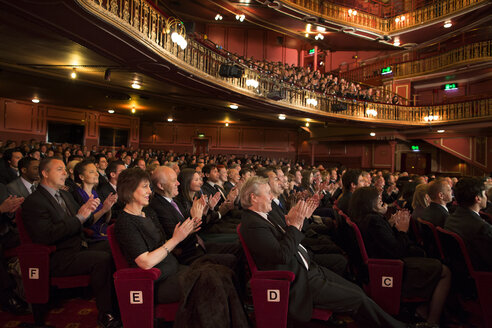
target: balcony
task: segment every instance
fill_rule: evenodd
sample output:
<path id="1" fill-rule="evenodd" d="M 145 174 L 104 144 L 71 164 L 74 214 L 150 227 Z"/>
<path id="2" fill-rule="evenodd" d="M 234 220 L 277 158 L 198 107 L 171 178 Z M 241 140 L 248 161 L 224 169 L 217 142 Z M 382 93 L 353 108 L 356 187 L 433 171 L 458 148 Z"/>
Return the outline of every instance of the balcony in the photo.
<path id="1" fill-rule="evenodd" d="M 171 36 L 166 29 L 166 16 L 149 2 L 138 0 L 75 0 L 85 9 L 135 40 L 150 48 L 164 59 L 188 73 L 207 81 L 211 85 L 226 89 L 242 95 L 253 101 L 273 106 L 279 110 L 285 109 L 301 114 L 313 114 L 325 119 L 348 120 L 384 125 L 403 126 L 425 126 L 440 125 L 459 121 L 492 118 L 492 98 L 445 105 L 416 107 L 366 102 L 342 99 L 301 89 L 281 82 L 267 75 L 246 67 L 242 78 L 224 78 L 219 75 L 219 69 L 221 65 L 228 62 L 227 52 L 208 46 L 204 43 L 188 38 L 188 44 L 185 50 L 171 40 Z M 266 95 L 273 90 L 283 90 L 285 94 L 284 100 L 276 101 L 267 98 Z M 482 47 L 472 48 L 473 52 L 482 53 Z M 247 81 L 256 80 L 258 85 L 253 85 Z M 402 75 L 408 71 L 401 69 Z"/>

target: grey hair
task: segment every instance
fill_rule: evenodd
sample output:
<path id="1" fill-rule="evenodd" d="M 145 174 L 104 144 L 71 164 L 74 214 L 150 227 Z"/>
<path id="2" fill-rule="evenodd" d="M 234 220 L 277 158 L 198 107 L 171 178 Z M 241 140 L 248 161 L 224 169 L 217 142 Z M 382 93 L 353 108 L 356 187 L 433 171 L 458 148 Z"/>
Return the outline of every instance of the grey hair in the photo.
<path id="1" fill-rule="evenodd" d="M 252 206 L 251 199 L 251 194 L 259 195 L 258 194 L 260 185 L 267 184 L 268 184 L 268 179 L 256 176 L 248 179 L 243 185 L 240 192 L 240 196 L 241 206 L 244 208 L 249 208 Z"/>

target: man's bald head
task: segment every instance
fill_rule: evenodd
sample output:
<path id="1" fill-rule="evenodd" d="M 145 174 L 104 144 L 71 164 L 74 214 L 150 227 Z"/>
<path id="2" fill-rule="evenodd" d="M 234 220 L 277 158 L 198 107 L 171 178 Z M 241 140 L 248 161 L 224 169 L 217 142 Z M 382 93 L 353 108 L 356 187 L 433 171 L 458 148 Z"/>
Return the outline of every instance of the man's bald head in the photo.
<path id="1" fill-rule="evenodd" d="M 158 166 L 154 171 L 151 178 L 154 187 L 156 192 L 161 195 L 166 197 L 173 198 L 178 195 L 178 189 L 179 183 L 177 180 L 177 175 L 175 171 L 171 168 L 166 166 Z"/>

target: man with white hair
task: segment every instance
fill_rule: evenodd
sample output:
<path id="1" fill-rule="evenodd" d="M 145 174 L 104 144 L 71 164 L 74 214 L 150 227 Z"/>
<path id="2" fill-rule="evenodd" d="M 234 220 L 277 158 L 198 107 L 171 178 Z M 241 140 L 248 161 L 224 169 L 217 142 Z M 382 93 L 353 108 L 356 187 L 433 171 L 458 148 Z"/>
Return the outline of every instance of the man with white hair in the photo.
<path id="1" fill-rule="evenodd" d="M 303 201 L 292 207 L 285 217 L 285 229 L 271 220 L 268 214 L 271 210 L 272 195 L 267 179 L 254 177 L 246 181 L 241 190 L 240 196 L 242 205 L 245 209 L 242 216 L 241 234 L 259 270 L 287 270 L 293 272 L 296 278 L 290 287 L 289 300 L 289 314 L 292 319 L 303 322 L 311 320 L 313 307 L 319 307 L 328 309 L 338 312 L 352 312 L 357 322 L 365 326 L 378 327 L 404 327 L 404 324 L 396 320 L 386 313 L 375 303 L 357 286 L 351 283 L 329 270 L 316 264 L 310 257 L 306 250 L 300 243 L 304 236 L 301 231 L 304 219 L 312 214 L 313 207 Z"/>

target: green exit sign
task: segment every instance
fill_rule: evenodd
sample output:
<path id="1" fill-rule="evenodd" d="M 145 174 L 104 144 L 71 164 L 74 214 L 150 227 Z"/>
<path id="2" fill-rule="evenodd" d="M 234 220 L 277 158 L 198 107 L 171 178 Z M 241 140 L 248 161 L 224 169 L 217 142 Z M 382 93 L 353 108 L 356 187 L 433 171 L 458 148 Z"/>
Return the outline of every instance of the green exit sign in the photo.
<path id="1" fill-rule="evenodd" d="M 411 148 L 413 151 L 420 151 L 419 146 L 415 145 L 412 145 Z"/>
<path id="2" fill-rule="evenodd" d="M 445 84 L 444 89 L 445 90 L 454 90 L 458 89 L 458 85 L 455 83 L 448 83 L 450 84 Z"/>
<path id="3" fill-rule="evenodd" d="M 199 132 L 198 137 L 201 138 L 205 137 L 205 134 L 201 133 L 200 134 Z"/>
<path id="4" fill-rule="evenodd" d="M 381 74 L 388 74 L 392 73 L 392 71 L 391 67 L 387 66 L 389 67 L 386 67 L 382 69 L 381 70 Z"/>
<path id="5" fill-rule="evenodd" d="M 311 55 L 315 53 L 315 49 L 313 48 L 314 49 L 310 49 L 308 52 L 309 55 Z"/>

